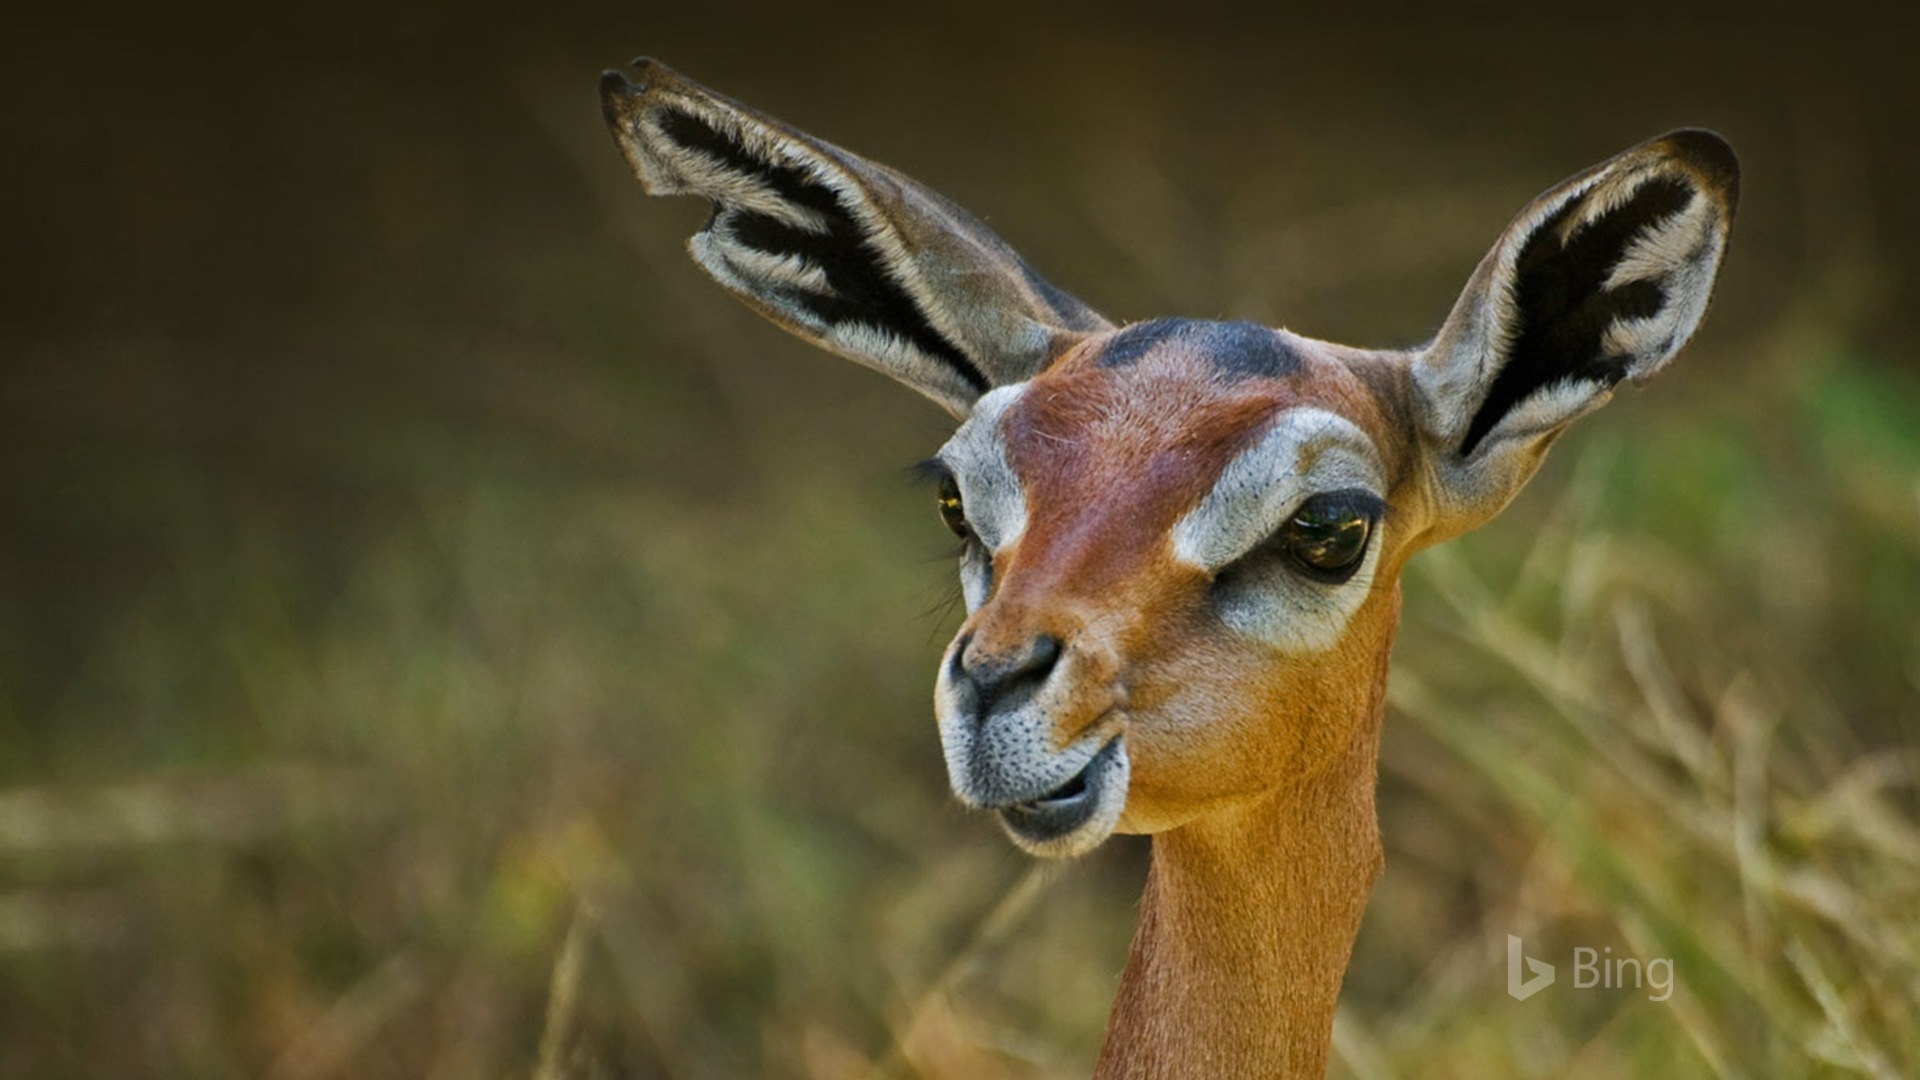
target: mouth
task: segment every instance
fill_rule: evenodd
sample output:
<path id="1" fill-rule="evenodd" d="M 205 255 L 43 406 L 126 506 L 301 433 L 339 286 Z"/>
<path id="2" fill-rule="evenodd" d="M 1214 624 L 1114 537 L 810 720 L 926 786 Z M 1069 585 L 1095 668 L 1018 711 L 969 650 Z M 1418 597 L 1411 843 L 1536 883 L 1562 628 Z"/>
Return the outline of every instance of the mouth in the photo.
<path id="1" fill-rule="evenodd" d="M 1110 836 L 1124 807 L 1130 770 L 1123 738 L 1116 736 L 1098 751 L 1081 770 L 1058 787 L 1037 798 L 995 807 L 1002 825 L 1014 842 L 1032 854 L 1050 857 L 1067 857 L 1083 854 Z"/>

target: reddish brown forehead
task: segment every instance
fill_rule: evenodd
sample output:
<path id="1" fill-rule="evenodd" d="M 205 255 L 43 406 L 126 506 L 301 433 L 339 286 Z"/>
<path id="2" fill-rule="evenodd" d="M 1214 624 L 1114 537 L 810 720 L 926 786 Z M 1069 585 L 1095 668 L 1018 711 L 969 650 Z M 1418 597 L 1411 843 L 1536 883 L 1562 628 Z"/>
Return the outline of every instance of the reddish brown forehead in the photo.
<path id="1" fill-rule="evenodd" d="M 1221 350 L 1222 334 L 1165 332 L 1129 337 L 1130 330 L 1085 344 L 1034 381 L 1000 422 L 1009 463 L 1025 489 L 1029 516 L 1019 562 L 1071 565 L 1077 589 L 1106 588 L 1160 548 L 1174 523 L 1205 496 L 1230 461 L 1257 439 L 1283 410 L 1314 400 L 1316 387 L 1343 380 L 1337 364 L 1291 352 L 1282 336 L 1263 330 L 1274 348 L 1265 357 L 1256 353 L 1263 340 L 1248 340 L 1257 355 Z"/>

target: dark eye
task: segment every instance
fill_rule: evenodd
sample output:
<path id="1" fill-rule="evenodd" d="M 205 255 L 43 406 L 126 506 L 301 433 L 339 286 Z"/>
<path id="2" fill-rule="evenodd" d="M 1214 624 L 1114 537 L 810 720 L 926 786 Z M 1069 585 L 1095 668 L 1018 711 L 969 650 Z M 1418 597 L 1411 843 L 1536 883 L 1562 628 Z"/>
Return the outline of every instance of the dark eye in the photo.
<path id="1" fill-rule="evenodd" d="M 1274 537 L 1278 545 L 1308 576 L 1330 583 L 1344 582 L 1354 574 L 1365 554 L 1369 538 L 1380 511 L 1378 501 L 1364 494 L 1338 492 L 1310 497 Z"/>
<path id="2" fill-rule="evenodd" d="M 949 474 L 940 479 L 937 495 L 937 506 L 944 523 L 949 530 L 962 539 L 966 539 L 972 536 L 972 531 L 966 519 L 964 507 L 956 479 Z"/>

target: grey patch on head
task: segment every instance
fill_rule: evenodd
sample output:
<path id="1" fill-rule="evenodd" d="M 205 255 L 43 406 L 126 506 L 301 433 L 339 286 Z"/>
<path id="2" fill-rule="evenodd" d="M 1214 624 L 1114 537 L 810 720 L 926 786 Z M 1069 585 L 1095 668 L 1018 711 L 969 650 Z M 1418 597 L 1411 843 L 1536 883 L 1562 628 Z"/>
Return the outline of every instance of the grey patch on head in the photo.
<path id="1" fill-rule="evenodd" d="M 1280 378 L 1296 372 L 1302 364 L 1300 356 L 1279 332 L 1255 323 L 1240 321 L 1225 322 L 1176 318 L 1164 318 L 1133 324 L 1108 340 L 1097 361 L 1101 367 L 1125 369 L 1165 344 L 1176 342 L 1209 360 L 1216 372 L 1234 379 L 1255 377 Z"/>
<path id="2" fill-rule="evenodd" d="M 1163 342 L 1176 335 L 1189 320 L 1174 318 L 1160 318 L 1130 325 L 1107 340 L 1097 360 L 1099 366 L 1109 368 L 1122 368 L 1131 366 Z"/>

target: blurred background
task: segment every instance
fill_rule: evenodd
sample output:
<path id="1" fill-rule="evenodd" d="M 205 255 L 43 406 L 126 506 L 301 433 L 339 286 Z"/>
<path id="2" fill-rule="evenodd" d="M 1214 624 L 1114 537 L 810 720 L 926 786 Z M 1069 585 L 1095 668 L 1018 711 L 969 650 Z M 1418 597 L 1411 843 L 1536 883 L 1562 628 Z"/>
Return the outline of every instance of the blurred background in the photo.
<path id="1" fill-rule="evenodd" d="M 1073 865 L 1036 867 L 949 798 L 929 707 L 933 664 L 955 621 L 947 536 L 904 470 L 945 438 L 945 417 L 916 397 L 767 327 L 703 279 L 681 250 L 706 208 L 642 197 L 600 127 L 596 74 L 643 51 L 822 136 L 910 172 L 979 213 L 1049 277 L 1112 316 L 1251 317 L 1359 345 L 1423 341 L 1511 213 L 1556 179 L 1675 125 L 1716 127 L 1743 155 L 1744 198 L 1714 311 L 1671 372 L 1581 425 L 1502 520 L 1414 562 L 1396 661 L 1379 796 L 1388 855 L 1342 1000 L 1334 1077 L 1912 1077 L 1920 1057 L 1920 628 L 1919 99 L 1901 31 L 1845 5 L 1804 5 L 1793 18 L 1617 7 L 1552 22 L 1493 7 L 1338 18 L 1271 5 L 1253 19 L 1139 7 L 736 5 L 698 9 L 568 0 L 513 17 L 434 0 L 319 8 L 46 5 L 8 15 L 0 82 L 0 1077 L 1068 1077 L 1088 1074 L 1131 927 L 1146 849 L 1122 840 Z M 1674 994 L 1555 987 L 1522 1003 L 1504 993 L 1506 934 L 1564 965 L 1576 945 L 1674 960 Z"/>

